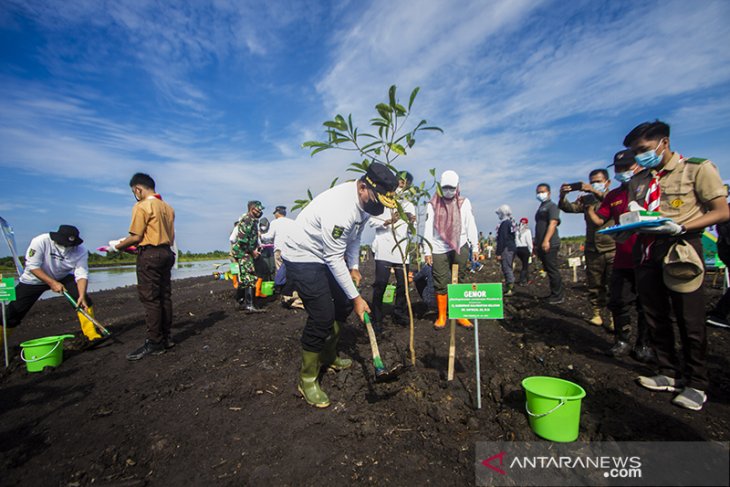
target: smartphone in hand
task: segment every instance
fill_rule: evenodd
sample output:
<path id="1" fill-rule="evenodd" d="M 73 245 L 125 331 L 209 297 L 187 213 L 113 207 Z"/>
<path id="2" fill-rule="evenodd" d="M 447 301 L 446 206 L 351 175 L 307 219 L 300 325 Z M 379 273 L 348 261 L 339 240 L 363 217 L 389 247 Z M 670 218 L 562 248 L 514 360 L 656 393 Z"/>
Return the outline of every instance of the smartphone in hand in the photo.
<path id="1" fill-rule="evenodd" d="M 583 185 L 583 183 L 581 182 L 574 182 L 576 183 L 571 183 L 569 184 L 571 191 L 579 191 L 582 189 Z"/>

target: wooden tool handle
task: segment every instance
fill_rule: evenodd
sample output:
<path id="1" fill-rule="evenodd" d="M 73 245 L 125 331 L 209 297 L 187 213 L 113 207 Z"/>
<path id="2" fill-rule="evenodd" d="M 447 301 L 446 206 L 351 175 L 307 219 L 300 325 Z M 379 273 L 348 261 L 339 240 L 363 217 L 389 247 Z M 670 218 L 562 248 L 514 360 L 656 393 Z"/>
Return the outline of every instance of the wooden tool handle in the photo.
<path id="1" fill-rule="evenodd" d="M 373 357 L 373 362 L 376 369 L 376 372 L 385 369 L 380 355 L 378 346 L 374 331 L 368 314 L 366 312 L 364 315 L 364 320 L 366 327 L 370 343 L 372 353 Z"/>

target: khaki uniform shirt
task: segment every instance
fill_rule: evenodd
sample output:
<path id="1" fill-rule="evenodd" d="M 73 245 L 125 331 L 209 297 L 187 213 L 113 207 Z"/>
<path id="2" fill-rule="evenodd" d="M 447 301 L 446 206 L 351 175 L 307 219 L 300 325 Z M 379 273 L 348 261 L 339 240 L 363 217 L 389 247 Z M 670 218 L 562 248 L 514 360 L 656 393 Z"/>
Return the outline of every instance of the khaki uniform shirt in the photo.
<path id="1" fill-rule="evenodd" d="M 664 217 L 670 218 L 676 223 L 682 225 L 698 218 L 707 212 L 706 203 L 718 197 L 727 197 L 727 190 L 715 165 L 710 160 L 697 158 L 683 159 L 676 151 L 663 168 L 657 168 L 637 174 L 629 183 L 629 197 L 643 206 L 648 187 L 654 175 L 662 171 L 666 171 L 659 180 L 660 190 L 660 206 L 659 210 Z"/>
<path id="2" fill-rule="evenodd" d="M 559 208 L 566 213 L 583 213 L 586 225 L 586 233 L 585 250 L 602 253 L 614 252 L 616 248 L 615 240 L 611 236 L 595 233 L 601 229 L 607 228 L 612 225 L 612 221 L 608 220 L 601 226 L 595 225 L 586 212 L 586 204 L 583 195 L 575 201 L 571 203 L 565 197 L 560 200 L 559 204 Z M 595 202 L 590 203 L 596 212 L 601 205 L 601 201 L 595 198 Z"/>
<path id="3" fill-rule="evenodd" d="M 154 246 L 165 245 L 172 245 L 175 237 L 174 230 L 174 210 L 170 205 L 154 196 L 150 196 L 145 199 L 140 201 L 133 207 L 132 220 L 129 231 L 130 234 L 142 236 L 142 240 L 138 246 L 143 246 L 150 245 Z"/>

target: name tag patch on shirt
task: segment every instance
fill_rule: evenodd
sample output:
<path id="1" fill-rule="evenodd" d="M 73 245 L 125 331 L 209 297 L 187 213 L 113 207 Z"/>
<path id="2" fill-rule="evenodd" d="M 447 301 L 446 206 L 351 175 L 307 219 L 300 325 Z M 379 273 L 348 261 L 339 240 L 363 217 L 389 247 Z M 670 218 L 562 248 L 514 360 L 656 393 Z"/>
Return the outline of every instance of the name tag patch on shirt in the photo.
<path id="1" fill-rule="evenodd" d="M 344 227 L 335 225 L 332 231 L 332 236 L 334 239 L 338 239 L 343 235 L 344 231 Z"/>
<path id="2" fill-rule="evenodd" d="M 610 203 L 610 206 L 613 207 L 618 206 L 622 204 L 623 204 L 623 200 L 619 199 Z"/>

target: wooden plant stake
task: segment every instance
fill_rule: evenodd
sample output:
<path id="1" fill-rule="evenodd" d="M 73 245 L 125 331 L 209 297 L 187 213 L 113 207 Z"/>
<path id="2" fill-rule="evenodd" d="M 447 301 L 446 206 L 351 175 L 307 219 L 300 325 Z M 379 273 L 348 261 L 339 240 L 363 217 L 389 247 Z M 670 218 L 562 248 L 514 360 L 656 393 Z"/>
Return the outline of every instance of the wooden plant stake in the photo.
<path id="1" fill-rule="evenodd" d="M 451 318 L 450 323 L 450 344 L 449 348 L 448 369 L 447 380 L 449 381 L 453 380 L 454 376 L 455 354 L 455 336 L 456 320 Z M 451 273 L 452 275 L 452 284 L 458 284 L 458 271 L 459 267 L 458 264 L 453 264 Z"/>

